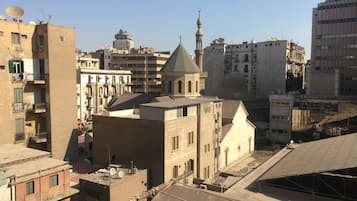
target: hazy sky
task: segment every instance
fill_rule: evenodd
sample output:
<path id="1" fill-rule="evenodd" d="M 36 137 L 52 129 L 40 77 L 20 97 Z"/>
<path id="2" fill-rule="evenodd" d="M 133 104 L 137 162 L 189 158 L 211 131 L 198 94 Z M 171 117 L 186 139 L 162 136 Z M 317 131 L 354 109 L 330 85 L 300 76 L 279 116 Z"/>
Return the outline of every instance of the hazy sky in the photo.
<path id="1" fill-rule="evenodd" d="M 196 20 L 198 15 L 198 10 L 202 10 L 201 15 L 203 22 L 204 46 L 209 45 L 212 40 L 219 37 L 223 37 L 227 43 L 239 43 L 252 40 L 259 41 L 264 41 L 270 36 L 281 39 L 292 40 L 305 47 L 308 58 L 310 54 L 312 8 L 323 0 L 85 0 L 8 0 L 0 0 L 0 15 L 4 15 L 6 6 L 15 5 L 22 7 L 25 11 L 23 21 L 39 21 L 52 16 L 51 23 L 75 27 L 77 48 L 87 51 L 95 50 L 105 44 L 111 45 L 115 34 L 121 28 L 128 31 L 133 37 L 136 46 L 142 45 L 152 47 L 159 51 L 173 51 L 179 42 L 179 36 L 182 35 L 182 41 L 187 50 L 193 52 L 195 45 Z"/>

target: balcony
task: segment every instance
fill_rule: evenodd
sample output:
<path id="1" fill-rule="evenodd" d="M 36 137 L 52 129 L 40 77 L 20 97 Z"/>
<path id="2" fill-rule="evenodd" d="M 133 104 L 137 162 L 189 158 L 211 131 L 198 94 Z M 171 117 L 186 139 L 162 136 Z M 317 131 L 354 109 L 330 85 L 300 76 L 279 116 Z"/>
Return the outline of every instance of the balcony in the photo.
<path id="1" fill-rule="evenodd" d="M 32 112 L 35 113 L 45 113 L 47 108 L 46 107 L 46 103 L 37 103 L 33 104 Z"/>
<path id="2" fill-rule="evenodd" d="M 22 73 L 13 73 L 12 76 L 12 82 L 14 83 L 23 82 L 24 78 L 24 74 Z"/>
<path id="3" fill-rule="evenodd" d="M 39 73 L 35 74 L 27 74 L 26 77 L 26 81 L 33 84 L 45 84 L 46 76 L 44 73 Z"/>
<path id="4" fill-rule="evenodd" d="M 17 113 L 25 111 L 24 110 L 24 103 L 13 103 L 13 113 Z"/>
<path id="5" fill-rule="evenodd" d="M 47 140 L 48 132 L 38 132 L 40 133 L 36 133 L 34 137 L 33 135 L 31 138 L 31 141 L 37 143 L 42 143 L 47 142 Z"/>

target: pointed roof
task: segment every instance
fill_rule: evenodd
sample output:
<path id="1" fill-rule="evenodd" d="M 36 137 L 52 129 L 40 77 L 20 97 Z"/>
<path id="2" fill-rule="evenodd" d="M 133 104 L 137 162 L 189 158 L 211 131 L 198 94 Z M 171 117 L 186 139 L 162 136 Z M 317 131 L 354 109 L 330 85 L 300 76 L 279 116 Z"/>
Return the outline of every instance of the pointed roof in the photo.
<path id="1" fill-rule="evenodd" d="M 181 42 L 180 43 L 169 59 L 167 61 L 161 70 L 163 72 L 170 72 L 189 73 L 200 73 L 200 69 L 198 67 L 194 62 L 191 57 L 183 46 Z"/>

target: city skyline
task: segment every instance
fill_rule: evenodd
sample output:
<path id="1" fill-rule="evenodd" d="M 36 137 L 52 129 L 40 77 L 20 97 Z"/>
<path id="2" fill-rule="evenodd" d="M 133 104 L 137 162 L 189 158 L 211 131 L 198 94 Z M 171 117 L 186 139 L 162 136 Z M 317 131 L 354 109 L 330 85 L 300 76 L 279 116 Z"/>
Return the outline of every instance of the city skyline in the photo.
<path id="1" fill-rule="evenodd" d="M 24 22 L 46 20 L 56 24 L 64 24 L 75 27 L 77 35 L 76 47 L 86 51 L 93 51 L 106 44 L 111 46 L 115 34 L 121 29 L 127 30 L 133 37 L 136 47 L 143 46 L 153 47 L 158 51 L 173 51 L 180 40 L 180 35 L 185 46 L 189 52 L 193 53 L 195 40 L 196 20 L 198 16 L 198 10 L 200 10 L 203 23 L 204 40 L 203 47 L 208 46 L 212 40 L 221 37 L 225 39 L 226 43 L 240 43 L 244 41 L 264 41 L 271 37 L 287 40 L 292 40 L 306 48 L 306 59 L 310 59 L 311 35 L 311 24 L 312 10 L 321 0 L 304 0 L 298 2 L 279 0 L 273 2 L 263 2 L 258 0 L 248 1 L 234 1 L 226 0 L 220 3 L 208 2 L 201 0 L 193 2 L 186 0 L 178 2 L 169 2 L 158 0 L 153 2 L 127 1 L 106 1 L 85 3 L 77 2 L 36 0 L 29 2 L 22 0 L 11 1 L 7 0 L 0 4 L 0 15 L 5 15 L 5 7 L 15 5 L 22 7 L 25 11 Z"/>

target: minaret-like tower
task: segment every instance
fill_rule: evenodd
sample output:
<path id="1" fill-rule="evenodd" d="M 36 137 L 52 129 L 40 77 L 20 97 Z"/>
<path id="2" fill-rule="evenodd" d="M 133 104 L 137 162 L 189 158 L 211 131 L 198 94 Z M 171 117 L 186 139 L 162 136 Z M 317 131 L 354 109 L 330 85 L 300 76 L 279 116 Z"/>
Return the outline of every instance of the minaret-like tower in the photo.
<path id="1" fill-rule="evenodd" d="M 200 12 L 199 10 L 199 15 L 197 21 L 196 43 L 195 56 L 195 61 L 200 71 L 200 93 L 203 94 L 204 94 L 205 86 L 205 81 L 208 76 L 207 72 L 204 72 L 203 63 L 203 36 L 202 25 L 202 21 L 200 17 Z"/>
<path id="2" fill-rule="evenodd" d="M 197 65 L 199 68 L 202 73 L 203 71 L 203 50 L 202 46 L 203 40 L 202 21 L 200 17 L 200 12 L 199 10 L 199 15 L 197 20 L 197 24 L 196 41 L 195 59 Z"/>

